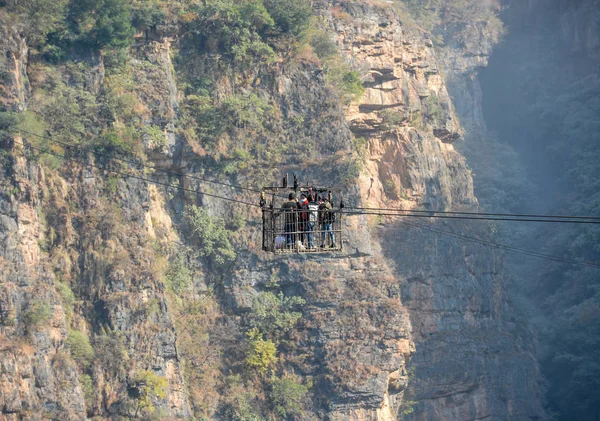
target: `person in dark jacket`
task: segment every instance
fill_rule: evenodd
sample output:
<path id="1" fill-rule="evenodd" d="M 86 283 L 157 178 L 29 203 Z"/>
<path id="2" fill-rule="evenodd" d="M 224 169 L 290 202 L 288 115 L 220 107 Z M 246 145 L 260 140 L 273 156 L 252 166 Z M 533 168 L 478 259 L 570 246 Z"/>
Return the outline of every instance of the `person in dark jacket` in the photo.
<path id="1" fill-rule="evenodd" d="M 286 245 L 290 249 L 296 242 L 296 236 L 298 221 L 298 204 L 294 193 L 290 193 L 288 197 L 289 200 L 283 204 L 281 210 L 277 215 L 284 213 Z"/>
<path id="2" fill-rule="evenodd" d="M 335 218 L 334 214 L 332 210 L 332 206 L 327 197 L 322 199 L 322 200 L 319 206 L 319 213 L 322 230 L 322 241 L 321 248 L 325 248 L 327 243 L 327 236 L 328 232 L 331 241 L 330 248 L 336 248 L 335 239 L 335 235 L 333 231 L 333 223 L 335 222 Z"/>

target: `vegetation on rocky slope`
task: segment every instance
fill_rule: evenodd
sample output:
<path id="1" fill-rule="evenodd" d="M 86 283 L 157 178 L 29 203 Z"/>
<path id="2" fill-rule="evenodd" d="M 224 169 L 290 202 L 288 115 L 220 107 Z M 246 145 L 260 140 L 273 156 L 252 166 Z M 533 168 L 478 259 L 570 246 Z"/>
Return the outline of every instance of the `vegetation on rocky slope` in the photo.
<path id="1" fill-rule="evenodd" d="M 152 235 L 136 216 L 151 194 L 136 183 L 124 181 L 115 171 L 155 178 L 158 173 L 150 169 L 157 157 L 172 159 L 183 145 L 202 173 L 222 180 L 253 184 L 271 177 L 281 163 L 296 164 L 313 154 L 333 177 L 354 177 L 342 170 L 354 162 L 334 152 L 351 149 L 347 137 L 333 135 L 342 131 L 338 103 L 347 103 L 364 91 L 358 72 L 343 60 L 307 1 L 215 0 L 199 2 L 149 2 L 118 0 L 57 1 L 0 2 L 0 18 L 27 29 L 28 65 L 27 110 L 22 112 L 3 100 L 0 109 L 3 183 L 10 184 L 12 169 L 20 156 L 12 141 L 17 130 L 34 150 L 25 149 L 26 158 L 43 166 L 48 184 L 42 198 L 40 246 L 56 280 L 56 294 L 64 309 L 66 333 L 60 362 L 74 367 L 88 416 L 160 417 L 167 400 L 180 396 L 167 388 L 177 383 L 178 368 L 160 371 L 150 360 L 181 358 L 187 390 L 174 411 L 181 417 L 190 405 L 194 416 L 242 420 L 299 417 L 312 412 L 309 396 L 312 392 L 310 378 L 298 376 L 284 354 L 294 354 L 296 325 L 302 315 L 303 299 L 283 292 L 275 273 L 246 310 L 236 308 L 234 315 L 221 306 L 227 298 L 222 289 L 238 258 L 234 250 L 250 232 L 241 213 L 232 212 L 226 222 L 194 199 L 167 188 L 151 193 L 166 200 L 174 208 L 186 202 L 184 213 L 172 209 L 173 219 L 181 224 L 182 239 L 178 242 L 162 214 L 151 221 Z M 1 323 L 26 342 L 54 318 L 57 306 L 32 298 L 22 313 L 4 317 Z M 89 189 L 72 182 L 82 175 L 79 161 L 107 169 Z M 274 82 L 283 75 L 305 92 L 296 97 L 280 98 Z M 0 66 L 1 77 L 12 84 L 11 69 Z M 165 55 L 162 49 L 171 36 L 179 39 Z M 159 350 L 153 335 L 162 336 L 165 348 Z M 9 193 L 21 198 L 19 187 L 13 186 Z M 177 329 L 177 338 L 166 332 L 173 324 Z M 180 180 L 168 179 L 167 184 L 179 186 Z M 303 110 L 315 102 L 320 109 Z M 199 285 L 208 285 L 208 290 L 198 291 Z M 315 138 L 318 132 L 329 141 Z"/>

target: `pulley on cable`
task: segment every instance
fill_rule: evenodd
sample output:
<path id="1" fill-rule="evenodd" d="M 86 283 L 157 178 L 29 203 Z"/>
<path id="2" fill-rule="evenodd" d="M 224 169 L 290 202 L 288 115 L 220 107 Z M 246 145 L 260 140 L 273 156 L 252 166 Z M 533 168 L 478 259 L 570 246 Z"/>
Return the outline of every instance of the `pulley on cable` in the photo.
<path id="1" fill-rule="evenodd" d="M 301 187 L 297 176 L 293 173 L 293 188 L 288 187 L 288 173 L 283 178 L 281 186 L 263 187 L 259 203 L 262 210 L 263 226 L 263 250 L 277 254 L 296 253 L 323 253 L 338 252 L 342 250 L 344 239 L 342 229 L 342 210 L 344 205 L 340 188 L 316 186 L 308 183 Z M 338 207 L 334 202 L 334 191 L 339 197 L 340 202 Z M 278 192 L 286 192 L 280 196 Z"/>

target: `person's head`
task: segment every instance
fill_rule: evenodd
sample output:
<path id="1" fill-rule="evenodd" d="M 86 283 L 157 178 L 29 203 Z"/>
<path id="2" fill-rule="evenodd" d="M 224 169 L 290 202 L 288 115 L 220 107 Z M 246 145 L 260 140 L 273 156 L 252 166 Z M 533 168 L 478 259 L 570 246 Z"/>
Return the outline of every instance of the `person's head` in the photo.
<path id="1" fill-rule="evenodd" d="M 305 194 L 301 194 L 301 197 L 300 195 L 301 200 L 307 199 L 307 196 Z"/>
<path id="2" fill-rule="evenodd" d="M 289 200 L 295 200 L 296 198 L 295 194 L 293 193 L 289 193 L 289 197 L 288 195 Z"/>

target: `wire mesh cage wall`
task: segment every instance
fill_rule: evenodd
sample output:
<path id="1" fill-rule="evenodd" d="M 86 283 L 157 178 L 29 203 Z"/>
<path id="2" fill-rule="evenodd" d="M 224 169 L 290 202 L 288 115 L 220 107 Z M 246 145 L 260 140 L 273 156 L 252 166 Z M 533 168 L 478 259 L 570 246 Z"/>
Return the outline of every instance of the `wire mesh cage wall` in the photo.
<path id="1" fill-rule="evenodd" d="M 337 209 L 312 211 L 281 209 L 263 208 L 263 250 L 273 252 L 277 254 L 296 253 L 318 253 L 336 251 L 341 251 L 343 242 L 342 231 L 342 213 Z"/>

